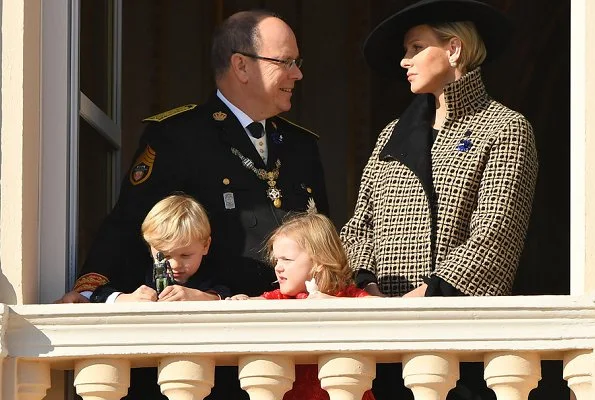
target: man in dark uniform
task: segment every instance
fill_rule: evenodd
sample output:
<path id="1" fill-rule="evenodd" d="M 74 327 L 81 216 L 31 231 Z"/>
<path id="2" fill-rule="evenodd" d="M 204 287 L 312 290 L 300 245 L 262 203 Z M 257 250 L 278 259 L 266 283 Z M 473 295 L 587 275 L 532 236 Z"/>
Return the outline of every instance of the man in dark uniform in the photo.
<path id="1" fill-rule="evenodd" d="M 239 292 L 254 296 L 270 289 L 275 277 L 273 269 L 264 263 L 259 252 L 268 234 L 279 225 L 286 213 L 316 207 L 319 212 L 328 214 L 328 203 L 316 135 L 276 115 L 290 109 L 292 92 L 296 82 L 302 79 L 301 62 L 295 36 L 290 27 L 275 15 L 261 10 L 235 13 L 219 27 L 213 38 L 212 59 L 218 91 L 203 105 L 187 105 L 146 119 L 147 126 L 132 164 L 123 182 L 117 204 L 103 224 L 92 246 L 73 291 L 64 295 L 58 302 L 85 302 L 95 288 L 108 282 L 117 287 L 132 291 L 140 286 L 152 261 L 140 234 L 141 221 L 156 202 L 176 191 L 182 191 L 196 198 L 207 210 L 212 227 L 212 245 L 208 258 L 210 268 L 200 269 L 198 274 L 215 278 L 218 283 L 226 284 L 234 294 Z M 212 398 L 240 398 L 238 393 L 216 394 L 218 388 L 222 389 L 218 379 Z M 234 385 L 239 388 L 236 375 Z"/>

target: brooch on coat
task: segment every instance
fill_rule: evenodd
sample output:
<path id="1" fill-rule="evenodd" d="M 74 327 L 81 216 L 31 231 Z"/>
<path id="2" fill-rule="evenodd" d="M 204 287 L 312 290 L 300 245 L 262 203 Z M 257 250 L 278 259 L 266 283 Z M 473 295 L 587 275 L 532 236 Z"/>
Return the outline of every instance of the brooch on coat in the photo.
<path id="1" fill-rule="evenodd" d="M 470 134 L 471 136 L 471 132 L 472 131 L 468 130 L 465 134 L 465 138 L 461 139 L 458 145 L 457 146 L 457 150 L 462 152 L 466 152 L 470 150 L 473 144 L 469 138 Z"/>
<path id="2" fill-rule="evenodd" d="M 271 126 L 273 127 L 273 131 L 271 132 L 270 137 L 273 142 L 278 145 L 283 143 L 283 137 L 282 133 L 278 131 L 277 124 L 273 121 L 271 121 Z"/>

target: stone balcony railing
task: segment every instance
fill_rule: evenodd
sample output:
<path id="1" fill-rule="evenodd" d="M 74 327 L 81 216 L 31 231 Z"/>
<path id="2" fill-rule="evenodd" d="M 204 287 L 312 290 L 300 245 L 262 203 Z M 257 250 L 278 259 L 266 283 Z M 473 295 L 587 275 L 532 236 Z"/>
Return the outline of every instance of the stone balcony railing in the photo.
<path id="1" fill-rule="evenodd" d="M 203 399 L 213 386 L 214 365 L 238 365 L 241 385 L 253 400 L 280 400 L 293 383 L 295 364 L 318 363 L 321 386 L 329 392 L 331 400 L 357 400 L 371 386 L 377 362 L 402 362 L 405 385 L 413 391 L 416 400 L 443 400 L 458 378 L 459 362 L 483 361 L 486 384 L 496 393 L 498 400 L 524 400 L 541 379 L 540 360 L 563 360 L 563 375 L 578 400 L 594 400 L 592 378 L 595 367 L 595 304 L 592 297 L 538 296 L 532 297 L 468 298 L 368 299 L 191 302 L 179 303 L 0 305 L 0 396 L 2 400 L 42 399 L 50 385 L 50 370 L 74 370 L 74 387 L 84 400 L 118 399 L 125 395 L 129 382 L 130 367 L 158 365 L 161 390 L 171 399 Z"/>

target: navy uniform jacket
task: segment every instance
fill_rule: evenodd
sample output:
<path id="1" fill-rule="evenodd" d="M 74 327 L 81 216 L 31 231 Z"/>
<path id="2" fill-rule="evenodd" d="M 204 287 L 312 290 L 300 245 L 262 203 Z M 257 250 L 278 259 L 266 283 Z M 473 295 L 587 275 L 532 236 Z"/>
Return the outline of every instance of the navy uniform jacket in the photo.
<path id="1" fill-rule="evenodd" d="M 107 283 L 124 292 L 132 292 L 144 282 L 146 268 L 153 264 L 147 246 L 143 241 L 140 228 L 145 215 L 156 202 L 179 190 L 196 198 L 207 210 L 212 230 L 212 243 L 204 269 L 200 268 L 197 275 L 228 286 L 232 292 L 256 296 L 272 288 L 271 283 L 276 279 L 273 268 L 262 261 L 261 250 L 268 236 L 282 221 L 289 211 L 305 211 L 311 198 L 320 212 L 328 215 L 328 203 L 316 135 L 279 117 L 270 118 L 266 123 L 268 150 L 268 166 L 264 164 L 242 126 L 230 110 L 215 95 L 202 106 L 189 105 L 147 119 L 148 125 L 142 137 L 132 165 L 123 180 L 118 202 L 101 227 L 79 275 L 75 290 L 94 290 L 97 286 Z M 231 151 L 236 148 L 244 157 L 253 161 L 256 170 L 274 171 L 276 161 L 280 160 L 279 175 L 275 182 L 282 195 L 280 208 L 276 208 L 267 196 L 268 181 L 260 179 L 254 171 L 246 168 L 239 157 Z"/>

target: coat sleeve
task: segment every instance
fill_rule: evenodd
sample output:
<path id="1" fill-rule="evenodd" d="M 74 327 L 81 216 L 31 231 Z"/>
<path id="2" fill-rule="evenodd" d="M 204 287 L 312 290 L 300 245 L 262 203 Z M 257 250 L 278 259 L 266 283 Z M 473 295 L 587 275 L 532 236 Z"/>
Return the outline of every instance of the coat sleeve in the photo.
<path id="1" fill-rule="evenodd" d="M 379 154 L 390 137 L 397 120 L 394 120 L 381 132 L 374 149 L 365 167 L 361 178 L 357 201 L 353 215 L 343 227 L 340 232 L 340 236 L 346 251 L 348 258 L 350 267 L 356 272 L 361 269 L 369 271 L 375 275 L 376 273 L 376 263 L 374 247 L 374 206 L 372 196 L 373 186 L 380 179 L 377 175 L 377 166 Z M 358 282 L 358 286 L 363 286 L 363 282 Z"/>
<path id="2" fill-rule="evenodd" d="M 471 216 L 469 238 L 459 246 L 455 248 L 442 260 L 437 260 L 435 275 L 443 279 L 465 294 L 470 295 L 505 295 L 510 294 L 524 242 L 531 212 L 538 168 L 537 154 L 531 125 L 524 117 L 517 115 L 504 127 L 490 150 L 479 186 L 476 206 Z"/>
<path id="3" fill-rule="evenodd" d="M 116 205 L 103 222 L 94 239 L 78 277 L 75 287 L 81 287 L 80 283 L 88 277 L 103 277 L 97 283 L 108 283 L 118 291 L 131 292 L 144 283 L 146 269 L 152 264 L 149 252 L 141 234 L 141 224 L 151 207 L 158 201 L 176 190 L 184 190 L 184 168 L 179 165 L 181 146 L 169 137 L 165 129 L 160 124 L 150 123 L 143 134 L 131 165 L 121 184 L 120 194 Z M 94 290 L 98 285 L 91 287 L 87 285 L 85 290 Z M 136 168 L 140 163 L 144 163 L 146 167 Z M 138 175 L 132 176 L 136 170 Z"/>

